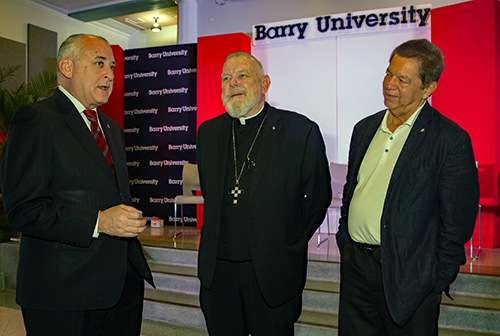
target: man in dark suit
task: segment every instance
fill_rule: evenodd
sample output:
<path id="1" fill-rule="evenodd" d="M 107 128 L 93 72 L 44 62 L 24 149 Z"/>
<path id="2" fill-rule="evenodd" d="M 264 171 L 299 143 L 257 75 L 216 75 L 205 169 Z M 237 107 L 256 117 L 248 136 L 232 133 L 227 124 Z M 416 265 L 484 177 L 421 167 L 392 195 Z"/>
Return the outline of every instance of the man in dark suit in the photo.
<path id="1" fill-rule="evenodd" d="M 465 263 L 464 245 L 470 238 L 474 228 L 479 198 L 478 176 L 469 135 L 463 129 L 431 107 L 427 100 L 436 88 L 444 67 L 443 56 L 440 49 L 427 40 L 410 40 L 397 47 L 392 53 L 383 83 L 384 102 L 388 109 L 363 119 L 355 126 L 350 144 L 348 170 L 337 241 L 341 254 L 341 279 L 339 321 L 339 335 L 373 335 L 430 336 L 438 334 L 438 318 L 442 292 L 448 293 L 450 283 L 456 278 L 460 265 Z"/>
<path id="2" fill-rule="evenodd" d="M 271 83 L 259 61 L 247 53 L 237 52 L 226 57 L 222 75 L 222 100 L 228 112 L 202 124 L 198 131 L 197 151 L 201 188 L 205 201 L 198 264 L 198 275 L 201 281 L 200 301 L 210 335 L 246 336 L 250 333 L 254 335 L 284 336 L 294 335 L 294 325 L 301 312 L 301 297 L 306 278 L 308 241 L 323 220 L 331 200 L 330 178 L 323 139 L 317 125 L 302 115 L 274 108 L 265 103 L 265 95 Z"/>
<path id="3" fill-rule="evenodd" d="M 12 119 L 0 167 L 1 187 L 8 225 L 22 233 L 17 281 L 17 302 L 21 306 L 28 335 L 74 336 L 105 335 L 140 335 L 144 279 L 152 284 L 152 276 L 136 236 L 146 228 L 141 212 L 130 206 L 131 202 L 122 129 L 112 120 L 95 109 L 107 101 L 112 89 L 115 62 L 108 42 L 102 37 L 78 34 L 69 37 L 60 47 L 58 55 L 58 75 L 60 86 L 52 96 L 40 102 L 21 107 Z"/>

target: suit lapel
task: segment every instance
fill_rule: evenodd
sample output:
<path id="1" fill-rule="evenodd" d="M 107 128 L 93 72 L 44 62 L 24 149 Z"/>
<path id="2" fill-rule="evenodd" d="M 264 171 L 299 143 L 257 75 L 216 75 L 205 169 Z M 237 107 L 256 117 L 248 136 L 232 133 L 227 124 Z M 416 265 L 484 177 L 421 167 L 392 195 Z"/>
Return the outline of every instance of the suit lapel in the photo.
<path id="1" fill-rule="evenodd" d="M 400 154 L 393 171 L 388 189 L 388 193 L 392 186 L 396 183 L 402 172 L 404 172 L 408 164 L 426 136 L 429 132 L 429 124 L 432 118 L 433 113 L 432 107 L 426 102 L 415 122 L 411 130 Z"/>
<path id="2" fill-rule="evenodd" d="M 118 156 L 123 150 L 118 140 L 115 136 L 115 133 L 111 131 L 111 127 L 106 119 L 102 115 L 99 111 L 98 115 L 100 123 L 108 145 L 114 166 L 115 174 L 123 173 L 121 171 L 122 165 L 119 164 L 121 161 Z M 106 160 L 99 147 L 102 158 L 104 159 L 105 165 L 100 164 L 101 167 L 105 172 L 109 179 L 110 177 L 116 183 L 116 178 L 112 173 Z"/>
<path id="3" fill-rule="evenodd" d="M 367 125 L 366 131 L 362 134 L 358 144 L 353 148 L 351 149 L 353 156 L 351 159 L 352 161 L 353 173 L 352 171 L 351 180 L 355 183 L 350 183 L 351 188 L 350 192 L 351 196 L 356 186 L 356 182 L 360 166 L 363 160 L 367 150 L 381 123 L 385 114 L 385 110 L 378 113 L 374 119 Z"/>
<path id="4" fill-rule="evenodd" d="M 281 117 L 278 111 L 266 103 L 267 112 L 267 116 L 260 133 L 258 141 L 261 143 L 255 159 L 257 164 L 253 169 L 255 169 L 253 178 L 253 182 L 250 191 L 249 200 L 249 204 L 251 203 L 263 173 L 268 163 L 276 140 L 281 130 L 282 126 Z"/>
<path id="5" fill-rule="evenodd" d="M 87 126 L 77 110 L 68 98 L 61 92 L 57 90 L 54 96 L 58 103 L 62 112 L 66 115 L 65 121 L 67 125 L 71 130 L 75 136 L 75 141 L 79 142 L 82 145 L 84 149 L 95 162 L 103 171 L 104 174 L 112 181 L 116 184 L 115 178 L 109 167 L 105 158 Z"/>
<path id="6" fill-rule="evenodd" d="M 355 152 L 354 163 L 354 167 L 359 168 L 369 146 L 383 119 L 385 112 L 381 112 L 368 126 L 368 127 L 358 146 L 358 148 Z"/>
<path id="7" fill-rule="evenodd" d="M 230 138 L 231 122 L 232 118 L 226 113 L 221 122 L 220 128 L 218 127 L 216 155 L 216 161 L 218 165 L 217 171 L 217 175 L 219 190 L 219 195 L 224 198 L 225 191 L 224 189 L 226 172 L 227 162 L 230 158 L 227 154 Z M 230 174 L 233 172 L 227 172 Z"/>

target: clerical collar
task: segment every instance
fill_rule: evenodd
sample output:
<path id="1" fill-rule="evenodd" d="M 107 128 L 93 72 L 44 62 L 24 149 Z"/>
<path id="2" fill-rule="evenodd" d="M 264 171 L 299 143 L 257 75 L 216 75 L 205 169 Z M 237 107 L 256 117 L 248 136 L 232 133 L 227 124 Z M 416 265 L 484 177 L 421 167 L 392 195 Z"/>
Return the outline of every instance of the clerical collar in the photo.
<path id="1" fill-rule="evenodd" d="M 238 118 L 240 122 L 241 125 L 246 125 L 246 120 L 247 120 L 257 117 L 263 110 L 265 106 L 265 103 L 260 110 L 259 112 L 254 115 L 247 117 L 242 117 Z"/>

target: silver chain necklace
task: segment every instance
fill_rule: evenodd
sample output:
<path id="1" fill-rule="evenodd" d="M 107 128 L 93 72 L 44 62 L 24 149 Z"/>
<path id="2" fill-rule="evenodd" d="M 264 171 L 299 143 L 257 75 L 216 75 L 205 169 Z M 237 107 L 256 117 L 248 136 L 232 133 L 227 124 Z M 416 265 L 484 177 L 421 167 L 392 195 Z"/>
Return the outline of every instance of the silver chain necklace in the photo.
<path id="1" fill-rule="evenodd" d="M 238 174 L 237 167 L 236 144 L 235 138 L 234 123 L 234 119 L 232 122 L 232 130 L 233 148 L 234 158 L 235 180 L 235 187 L 229 190 L 229 194 L 233 194 L 233 207 L 237 207 L 238 197 L 240 194 L 244 194 L 244 189 L 239 189 L 239 183 L 246 164 L 250 164 L 250 159 L 249 156 L 260 133 L 262 127 L 267 117 L 267 113 L 261 123 L 259 127 L 255 137 L 246 156 L 246 160 L 243 163 L 239 175 Z M 255 166 L 255 162 L 252 162 L 251 164 Z"/>

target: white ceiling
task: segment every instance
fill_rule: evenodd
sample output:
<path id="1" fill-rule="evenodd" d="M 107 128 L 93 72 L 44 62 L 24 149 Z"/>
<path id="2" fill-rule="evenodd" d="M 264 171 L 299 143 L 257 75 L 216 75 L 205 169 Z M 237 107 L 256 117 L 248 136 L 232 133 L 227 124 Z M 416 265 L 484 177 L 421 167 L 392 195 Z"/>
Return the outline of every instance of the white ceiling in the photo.
<path id="1" fill-rule="evenodd" d="M 154 22 L 154 17 L 159 17 L 158 22 L 162 27 L 174 25 L 177 25 L 177 7 L 173 1 L 169 0 L 66 0 L 30 0 L 48 7 L 64 14 L 86 22 L 93 21 L 98 21 L 109 22 L 109 19 L 113 19 L 130 27 L 139 30 L 149 29 Z"/>
<path id="2" fill-rule="evenodd" d="M 103 0 L 31 0 L 33 1 L 47 6 L 57 10 L 63 13 L 68 14 L 74 12 L 78 12 L 92 9 L 106 7 L 113 5 L 127 3 L 132 1 L 128 0 L 115 0 L 111 1 Z"/>

